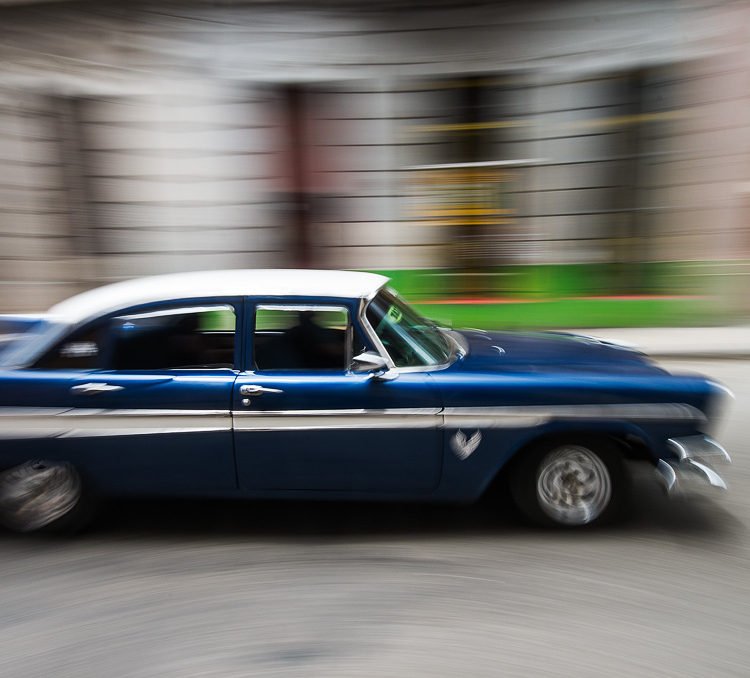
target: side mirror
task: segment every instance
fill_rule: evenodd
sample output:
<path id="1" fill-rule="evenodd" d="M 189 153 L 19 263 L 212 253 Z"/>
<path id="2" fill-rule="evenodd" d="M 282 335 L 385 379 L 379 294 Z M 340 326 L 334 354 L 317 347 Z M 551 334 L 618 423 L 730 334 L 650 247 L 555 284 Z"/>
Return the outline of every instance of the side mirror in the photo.
<path id="1" fill-rule="evenodd" d="M 370 373 L 375 381 L 390 381 L 398 377 L 398 371 L 389 369 L 385 359 L 377 353 L 369 351 L 354 357 L 352 361 L 351 371 L 354 373 Z"/>
<path id="2" fill-rule="evenodd" d="M 360 373 L 373 372 L 387 370 L 387 364 L 384 358 L 380 355 L 374 352 L 368 351 L 354 357 L 352 360 L 351 372 L 356 373 Z"/>

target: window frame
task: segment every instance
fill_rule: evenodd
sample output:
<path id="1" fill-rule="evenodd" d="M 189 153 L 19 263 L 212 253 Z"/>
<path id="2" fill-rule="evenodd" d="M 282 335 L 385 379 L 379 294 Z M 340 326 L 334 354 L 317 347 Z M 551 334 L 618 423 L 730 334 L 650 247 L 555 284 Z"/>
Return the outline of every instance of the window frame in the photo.
<path id="1" fill-rule="evenodd" d="M 360 338 L 366 350 L 374 350 L 369 335 L 359 323 L 359 299 L 343 298 L 276 297 L 253 297 L 247 299 L 246 324 L 246 334 L 244 364 L 244 373 L 265 376 L 287 376 L 291 374 L 302 376 L 339 375 L 351 375 L 355 336 Z M 260 309 L 298 311 L 314 311 L 325 310 L 346 311 L 348 319 L 346 333 L 346 366 L 341 369 L 336 368 L 314 369 L 282 369 L 270 370 L 256 369 L 254 361 L 256 312 Z"/>
<path id="2" fill-rule="evenodd" d="M 457 356 L 456 341 L 443 337 L 450 348 L 450 352 L 445 359 L 432 363 L 397 365 L 394 357 L 386 347 L 376 329 L 370 321 L 368 314 L 374 302 L 384 293 L 392 297 L 396 301 L 400 302 L 410 312 L 422 317 L 433 325 L 437 331 L 442 331 L 434 323 L 425 318 L 394 290 L 387 286 L 383 286 L 368 299 L 362 310 L 362 320 L 377 339 L 383 351 L 388 357 L 394 369 L 401 371 L 432 371 L 446 368 L 456 360 Z M 422 351 L 429 353 L 429 349 L 424 347 L 417 338 L 412 335 L 410 336 Z M 408 344 L 412 343 L 408 337 L 403 340 Z M 396 330 L 398 334 L 404 335 Z"/>

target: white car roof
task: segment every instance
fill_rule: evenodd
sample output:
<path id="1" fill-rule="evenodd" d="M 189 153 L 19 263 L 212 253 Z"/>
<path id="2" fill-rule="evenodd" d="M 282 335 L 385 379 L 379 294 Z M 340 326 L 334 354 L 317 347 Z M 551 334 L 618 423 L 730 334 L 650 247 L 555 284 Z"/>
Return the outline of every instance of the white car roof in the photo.
<path id="1" fill-rule="evenodd" d="M 182 299 L 227 296 L 280 296 L 358 298 L 369 297 L 387 282 L 388 278 L 379 274 L 349 271 L 284 269 L 242 269 L 236 270 L 202 271 L 160 275 L 128 280 L 97 288 L 72 297 L 53 306 L 48 312 L 54 319 L 68 323 L 78 323 L 119 309 L 143 304 Z"/>

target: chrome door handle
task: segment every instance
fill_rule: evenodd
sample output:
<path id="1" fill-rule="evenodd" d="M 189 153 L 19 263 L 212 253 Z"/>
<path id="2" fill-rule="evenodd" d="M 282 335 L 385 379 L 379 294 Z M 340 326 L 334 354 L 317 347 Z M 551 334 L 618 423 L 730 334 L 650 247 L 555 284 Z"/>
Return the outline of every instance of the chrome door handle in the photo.
<path id="1" fill-rule="evenodd" d="M 103 382 L 91 382 L 77 385 L 70 388 L 70 392 L 77 395 L 93 395 L 123 390 L 123 386 L 116 385 Z"/>
<path id="2" fill-rule="evenodd" d="M 242 385 L 240 388 L 240 394 L 248 396 L 260 396 L 266 393 L 271 393 L 278 394 L 283 393 L 283 390 L 261 386 L 262 385 Z"/>

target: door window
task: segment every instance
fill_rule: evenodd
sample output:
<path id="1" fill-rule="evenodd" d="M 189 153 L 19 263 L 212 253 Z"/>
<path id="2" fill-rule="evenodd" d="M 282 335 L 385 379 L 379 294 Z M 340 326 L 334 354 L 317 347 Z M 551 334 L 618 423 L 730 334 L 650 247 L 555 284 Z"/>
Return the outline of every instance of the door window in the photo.
<path id="1" fill-rule="evenodd" d="M 314 305 L 261 305 L 256 308 L 253 341 L 253 364 L 256 371 L 294 370 L 298 371 L 317 370 L 345 371 L 352 362 L 353 329 L 349 320 L 349 312 L 345 307 Z"/>

